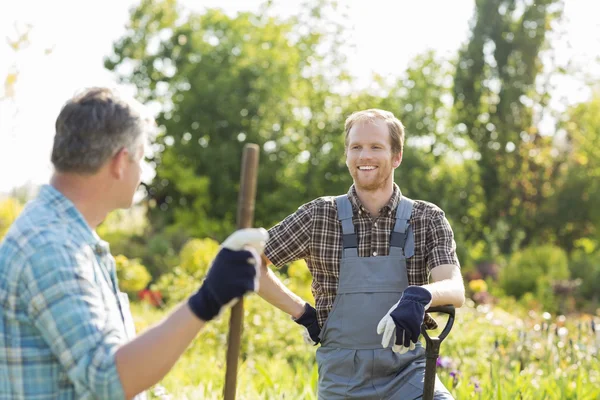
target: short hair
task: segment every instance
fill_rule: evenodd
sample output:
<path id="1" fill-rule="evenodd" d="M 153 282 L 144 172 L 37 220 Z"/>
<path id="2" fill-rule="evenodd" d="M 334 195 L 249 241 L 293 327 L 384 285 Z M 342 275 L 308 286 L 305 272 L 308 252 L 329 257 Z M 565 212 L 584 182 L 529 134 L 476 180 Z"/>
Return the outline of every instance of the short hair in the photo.
<path id="1" fill-rule="evenodd" d="M 52 152 L 51 161 L 58 172 L 91 173 L 97 172 L 103 164 L 121 149 L 126 148 L 133 154 L 135 145 L 143 134 L 152 124 L 152 119 L 142 116 L 141 104 L 132 99 L 125 100 L 114 90 L 109 88 L 95 87 L 84 90 L 72 98 L 62 107 L 55 124 L 56 129 Z"/>
<path id="2" fill-rule="evenodd" d="M 345 121 L 345 146 L 348 147 L 348 135 L 353 126 L 358 123 L 372 123 L 379 120 L 385 122 L 388 128 L 390 135 L 391 150 L 393 154 L 397 154 L 403 152 L 404 136 L 404 127 L 400 120 L 394 116 L 391 112 L 379 109 L 368 109 L 366 110 L 358 111 L 351 114 Z"/>

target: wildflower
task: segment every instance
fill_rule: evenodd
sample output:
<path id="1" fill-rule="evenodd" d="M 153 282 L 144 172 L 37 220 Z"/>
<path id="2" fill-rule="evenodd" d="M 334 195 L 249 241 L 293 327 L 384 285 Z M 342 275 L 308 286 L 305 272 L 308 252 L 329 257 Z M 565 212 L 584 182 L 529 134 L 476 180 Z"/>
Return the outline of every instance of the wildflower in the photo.
<path id="1" fill-rule="evenodd" d="M 557 331 L 557 335 L 561 337 L 565 337 L 568 333 L 568 329 L 565 327 L 560 327 Z"/>
<path id="2" fill-rule="evenodd" d="M 436 364 L 438 367 L 445 368 L 449 368 L 453 366 L 453 360 L 449 357 L 445 356 L 443 357 L 438 357 Z"/>
<path id="3" fill-rule="evenodd" d="M 453 378 L 453 386 L 456 387 L 457 385 L 461 374 L 460 371 L 456 370 L 452 370 L 449 375 Z"/>
<path id="4" fill-rule="evenodd" d="M 470 380 L 470 385 L 473 385 L 474 391 L 476 393 L 481 393 L 482 391 L 482 389 L 480 383 L 478 379 L 474 377 L 473 376 Z"/>
<path id="5" fill-rule="evenodd" d="M 469 288 L 473 293 L 486 292 L 487 290 L 487 284 L 484 280 L 480 279 L 474 279 L 476 280 L 471 280 L 469 283 Z"/>

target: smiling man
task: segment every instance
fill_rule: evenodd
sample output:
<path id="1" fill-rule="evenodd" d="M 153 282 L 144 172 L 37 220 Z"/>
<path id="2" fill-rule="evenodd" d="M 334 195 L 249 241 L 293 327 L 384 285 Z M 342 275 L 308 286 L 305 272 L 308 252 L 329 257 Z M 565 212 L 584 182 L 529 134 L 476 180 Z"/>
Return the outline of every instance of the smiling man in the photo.
<path id="1" fill-rule="evenodd" d="M 401 123 L 391 112 L 375 109 L 354 112 L 345 122 L 345 149 L 346 163 L 354 182 L 346 195 L 322 197 L 305 204 L 269 231 L 270 238 L 265 247 L 259 294 L 270 303 L 291 315 L 294 320 L 305 328 L 303 332 L 307 342 L 321 345 L 317 352 L 320 399 L 416 399 L 422 397 L 425 366 L 425 351 L 418 339 L 423 321 L 431 328 L 436 324 L 425 312 L 429 306 L 449 304 L 459 307 L 464 303 L 464 286 L 456 253 L 453 232 L 442 210 L 433 204 L 404 197 L 393 180 L 394 170 L 401 165 L 405 130 Z M 313 277 L 312 290 L 316 303 L 314 308 L 286 288 L 266 266 L 270 263 L 281 266 L 298 259 L 305 259 Z M 452 399 L 447 390 L 436 377 L 435 399 Z"/>

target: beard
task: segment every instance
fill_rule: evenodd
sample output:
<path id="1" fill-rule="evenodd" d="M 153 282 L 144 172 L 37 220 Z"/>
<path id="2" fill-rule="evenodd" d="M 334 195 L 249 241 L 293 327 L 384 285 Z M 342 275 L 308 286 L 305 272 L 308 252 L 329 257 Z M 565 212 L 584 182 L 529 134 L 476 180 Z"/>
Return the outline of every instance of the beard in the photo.
<path id="1" fill-rule="evenodd" d="M 386 186 L 392 178 L 392 169 L 382 166 L 378 166 L 376 169 L 369 172 L 361 171 L 354 167 L 349 170 L 354 181 L 355 187 L 360 190 L 367 191 L 376 191 Z"/>

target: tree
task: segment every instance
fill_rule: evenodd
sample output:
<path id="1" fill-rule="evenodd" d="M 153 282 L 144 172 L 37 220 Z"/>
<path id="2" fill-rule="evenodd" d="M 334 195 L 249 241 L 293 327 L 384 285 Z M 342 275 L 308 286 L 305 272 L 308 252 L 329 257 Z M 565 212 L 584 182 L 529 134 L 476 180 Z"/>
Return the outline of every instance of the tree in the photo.
<path id="1" fill-rule="evenodd" d="M 231 18 L 218 10 L 208 10 L 205 14 L 183 13 L 172 0 L 144 1 L 132 12 L 129 32 L 114 45 L 114 54 L 106 60 L 105 67 L 118 72 L 129 66 L 133 73 L 121 73 L 121 81 L 136 84 L 142 101 L 159 103 L 162 108 L 157 119 L 160 130 L 155 163 L 157 175 L 148 188 L 151 219 L 155 227 L 185 232 L 193 236 L 222 238 L 234 229 L 241 153 L 244 142 L 256 142 L 263 148 L 258 186 L 259 207 L 256 211 L 257 224 L 268 225 L 289 212 L 291 202 L 301 203 L 308 194 L 302 187 L 317 190 L 320 177 L 313 169 L 321 163 L 315 155 L 325 153 L 333 135 L 338 135 L 341 115 L 337 97 L 328 89 L 346 78 L 338 45 L 336 25 L 323 23 L 329 2 L 318 1 L 307 15 L 281 20 L 269 16 L 269 3 L 259 14 L 243 13 Z M 327 159 L 322 165 L 340 164 L 339 160 Z"/>
<path id="2" fill-rule="evenodd" d="M 564 146 L 567 159 L 558 172 L 556 179 L 553 183 L 554 189 L 553 195 L 544 211 L 543 217 L 548 220 L 556 239 L 560 245 L 568 251 L 572 251 L 578 241 L 584 238 L 588 238 L 600 244 L 600 212 L 597 206 L 600 202 L 600 92 L 596 92 L 592 99 L 588 102 L 575 105 L 567 110 L 560 125 L 565 139 Z"/>
<path id="3" fill-rule="evenodd" d="M 486 213 L 482 216 L 485 229 L 489 232 L 498 228 L 499 224 L 507 224 L 506 234 L 501 247 L 504 252 L 509 252 L 519 238 L 529 241 L 534 239 L 541 223 L 539 209 L 541 203 L 550 195 L 552 188 L 544 184 L 556 174 L 560 162 L 553 157 L 552 139 L 541 135 L 536 125 L 538 116 L 535 112 L 548 101 L 548 95 L 537 91 L 538 79 L 542 71 L 541 54 L 548 46 L 547 35 L 562 12 L 562 2 L 557 0 L 544 0 L 533 3 L 522 0 L 478 0 L 472 27 L 472 35 L 468 43 L 460 52 L 456 71 L 454 91 L 457 130 L 474 143 L 481 174 L 481 181 L 485 195 Z"/>

